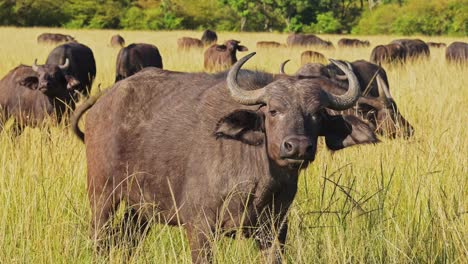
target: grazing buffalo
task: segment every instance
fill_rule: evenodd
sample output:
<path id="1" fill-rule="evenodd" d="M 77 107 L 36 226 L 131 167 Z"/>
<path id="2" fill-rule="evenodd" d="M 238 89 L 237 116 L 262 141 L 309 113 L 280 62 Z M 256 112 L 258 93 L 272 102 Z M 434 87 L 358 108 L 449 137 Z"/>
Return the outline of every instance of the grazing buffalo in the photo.
<path id="1" fill-rule="evenodd" d="M 341 47 L 368 47 L 370 46 L 370 42 L 366 40 L 363 41 L 358 39 L 342 38 L 338 41 L 338 46 Z"/>
<path id="2" fill-rule="evenodd" d="M 445 48 L 446 46 L 446 44 L 445 43 L 431 42 L 426 42 L 426 43 L 429 47 L 438 48 Z"/>
<path id="3" fill-rule="evenodd" d="M 399 44 L 394 43 L 394 44 L 381 45 L 375 46 L 371 53 L 370 60 L 370 61 L 377 64 L 384 63 L 404 62 L 406 59 L 407 55 L 407 51 L 405 47 Z"/>
<path id="4" fill-rule="evenodd" d="M 72 76 L 67 75 L 66 70 L 69 65 L 68 59 L 64 65 L 54 65 L 48 64 L 40 66 L 35 65 L 31 66 L 20 65 L 9 72 L 4 78 L 0 80 L 0 130 L 4 121 L 12 116 L 16 120 L 16 128 L 21 129 L 25 126 L 33 126 L 40 125 L 49 116 L 59 122 L 67 109 L 67 105 L 73 109 L 74 105 L 72 98 L 72 90 L 78 81 Z"/>
<path id="5" fill-rule="evenodd" d="M 204 46 L 209 46 L 213 44 L 216 44 L 218 39 L 216 32 L 209 30 L 205 30 L 202 35 L 201 40 L 202 41 Z"/>
<path id="6" fill-rule="evenodd" d="M 82 44 L 73 42 L 63 44 L 54 48 L 48 56 L 46 61 L 46 65 L 53 65 L 64 64 L 68 58 L 69 65 L 64 72 L 67 76 L 73 76 L 78 81 L 73 90 L 85 96 L 89 94 L 92 87 L 92 84 L 96 75 L 96 64 L 92 50 L 88 47 Z"/>
<path id="7" fill-rule="evenodd" d="M 429 47 L 424 41 L 417 39 L 399 39 L 391 42 L 391 44 L 399 44 L 405 48 L 406 50 L 406 54 L 407 58 L 418 58 L 420 57 L 427 58 L 430 56 L 430 52 Z"/>
<path id="8" fill-rule="evenodd" d="M 68 35 L 61 34 L 55 33 L 43 33 L 37 37 L 37 42 L 40 43 L 56 44 L 64 42 L 74 42 L 76 41 L 72 36 Z"/>
<path id="9" fill-rule="evenodd" d="M 307 63 L 311 63 L 315 62 L 319 63 L 326 62 L 326 60 L 325 56 L 321 53 L 315 51 L 309 50 L 308 50 L 301 53 L 301 65 L 303 65 Z"/>
<path id="10" fill-rule="evenodd" d="M 290 35 L 289 35 L 286 42 L 288 46 L 318 46 L 328 48 L 333 48 L 333 44 L 329 41 L 327 41 L 323 40 L 315 35 L 311 34 L 292 34 Z"/>
<path id="11" fill-rule="evenodd" d="M 154 67 L 163 68 L 162 58 L 157 47 L 150 44 L 146 44 L 141 43 L 137 44 L 130 44 L 129 46 L 122 48 L 119 52 L 117 56 L 116 65 L 116 77 L 115 82 L 119 81 L 128 77 L 136 73 L 142 69 L 146 67 Z"/>
<path id="12" fill-rule="evenodd" d="M 359 99 L 356 107 L 347 111 L 347 114 L 356 115 L 370 124 L 378 134 L 393 138 L 400 136 L 408 138 L 414 134 L 414 130 L 410 123 L 403 117 L 399 111 L 395 102 L 390 93 L 387 75 L 384 69 L 375 64 L 362 60 L 351 62 L 351 67 L 359 82 L 362 91 L 362 95 Z M 340 94 L 346 91 L 348 84 L 347 77 L 341 69 L 334 64 L 324 65 L 316 63 L 310 63 L 304 65 L 297 71 L 295 75 L 300 77 L 313 78 L 325 77 L 329 79 L 341 88 L 327 91 Z M 286 61 L 280 66 L 280 73 L 285 74 L 284 69 Z"/>
<path id="13" fill-rule="evenodd" d="M 327 86 L 336 85 L 324 78 L 306 79 L 289 76 L 274 80 L 273 75 L 263 73 L 258 76 L 252 71 L 242 74 L 241 67 L 253 54 L 239 60 L 229 71 L 226 80 L 204 73 L 177 73 L 151 68 L 114 85 L 94 103 L 94 99 L 78 109 L 72 119 L 75 132 L 85 142 L 88 167 L 88 193 L 92 214 L 93 239 L 103 248 L 107 232 L 112 232 L 112 225 L 106 225 L 120 203 L 124 200 L 129 208 L 122 230 L 135 230 L 132 237 L 138 241 L 149 229 L 148 222 L 153 220 L 172 225 L 184 227 L 187 231 L 193 263 L 206 263 L 211 261 L 211 239 L 215 233 L 231 235 L 239 234 L 254 238 L 267 258 L 266 263 L 279 263 L 288 230 L 287 213 L 297 191 L 299 173 L 315 159 L 318 137 L 323 136 L 328 147 L 335 150 L 358 144 L 378 142 L 372 130 L 363 122 L 353 116 L 328 114 L 326 109 L 343 110 L 353 106 L 359 96 L 360 86 L 354 74 L 340 62 L 335 62 L 346 74 L 350 86 L 346 93 L 338 96 L 323 90 Z M 88 108 L 84 134 L 77 126 L 80 117 Z M 260 88 L 242 85 L 254 79 L 265 86 Z"/>
<path id="14" fill-rule="evenodd" d="M 178 48 L 178 50 L 188 50 L 192 48 L 197 48 L 202 49 L 204 46 L 203 42 L 200 40 L 195 38 L 187 37 L 182 37 L 177 40 Z"/>
<path id="15" fill-rule="evenodd" d="M 462 42 L 453 42 L 447 47 L 446 52 L 446 60 L 450 62 L 453 62 L 464 63 L 468 62 L 468 43 Z"/>
<path id="16" fill-rule="evenodd" d="M 220 71 L 225 70 L 232 66 L 233 64 L 237 62 L 236 51 L 244 52 L 242 51 L 248 51 L 247 47 L 239 45 L 240 41 L 234 40 L 227 40 L 223 45 L 219 45 L 215 44 L 210 47 L 205 51 L 204 56 L 204 69 L 208 71 Z"/>
<path id="17" fill-rule="evenodd" d="M 111 39 L 110 43 L 112 47 L 124 47 L 125 45 L 125 41 L 123 37 L 118 34 L 117 35 L 113 35 L 111 38 Z"/>
<path id="18" fill-rule="evenodd" d="M 278 42 L 272 41 L 260 41 L 256 43 L 256 47 L 259 48 L 274 48 L 285 47 L 285 45 Z"/>

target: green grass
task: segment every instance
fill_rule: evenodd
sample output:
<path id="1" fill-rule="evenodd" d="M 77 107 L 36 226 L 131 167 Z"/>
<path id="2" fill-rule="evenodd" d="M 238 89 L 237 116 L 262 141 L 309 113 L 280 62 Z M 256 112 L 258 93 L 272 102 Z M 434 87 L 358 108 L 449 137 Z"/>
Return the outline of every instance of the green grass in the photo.
<path id="1" fill-rule="evenodd" d="M 382 138 L 381 144 L 355 147 L 332 153 L 320 144 L 315 162 L 300 176 L 299 191 L 289 214 L 290 226 L 285 259 L 291 263 L 468 263 L 468 145 L 467 140 L 468 68 L 460 65 L 448 65 L 444 58 L 444 49 L 431 49 L 431 59 L 387 68 L 391 90 L 401 112 L 415 128 L 415 136 L 409 140 Z M 43 128 L 26 129 L 21 136 L 15 138 L 9 128 L 0 133 L 0 263 L 107 263 L 121 263 L 125 251 L 114 247 L 109 256 L 94 255 L 92 242 L 89 238 L 91 216 L 86 191 L 86 162 L 84 145 L 64 126 L 47 126 Z M 97 62 L 97 75 L 94 90 L 100 82 L 103 88 L 111 85 L 114 79 L 115 57 L 119 50 L 108 47 L 109 38 L 118 31 L 90 30 L 63 30 L 39 28 L 0 28 L 0 75 L 4 76 L 9 70 L 21 63 L 31 65 L 35 57 L 42 64 L 53 47 L 36 45 L 36 36 L 47 31 L 69 33 L 92 48 Z M 190 263 L 188 241 L 181 229 L 156 224 L 131 259 L 131 263 Z M 202 71 L 203 55 L 201 51 L 177 52 L 176 39 L 181 36 L 198 36 L 202 33 L 188 31 L 166 32 L 120 31 L 127 43 L 148 42 L 159 46 L 166 69 L 185 71 Z M 220 263 L 260 263 L 261 257 L 252 240 L 239 238 L 234 240 L 224 238 L 215 244 L 215 258 Z M 292 74 L 300 64 L 300 48 L 260 50 L 246 66 L 277 73 L 281 61 L 292 59 L 286 70 Z M 219 39 L 237 38 L 253 52 L 256 41 L 263 40 L 285 42 L 286 34 L 220 32 Z M 347 60 L 368 59 L 372 48 L 338 49 L 321 51 L 328 57 Z M 375 45 L 388 42 L 398 36 L 363 37 Z M 456 39 L 442 37 L 432 38 L 422 38 L 449 43 Z M 336 43 L 340 36 L 331 35 L 323 37 Z"/>

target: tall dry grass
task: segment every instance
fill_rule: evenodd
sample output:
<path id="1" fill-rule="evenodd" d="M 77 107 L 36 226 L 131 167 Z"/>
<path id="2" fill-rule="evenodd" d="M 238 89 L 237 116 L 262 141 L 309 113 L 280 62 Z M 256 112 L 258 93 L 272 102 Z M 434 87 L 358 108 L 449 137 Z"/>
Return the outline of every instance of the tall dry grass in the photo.
<path id="1" fill-rule="evenodd" d="M 289 215 L 290 225 L 285 259 L 291 263 L 468 263 L 468 145 L 467 141 L 468 67 L 459 65 L 448 65 L 444 58 L 444 49 L 431 49 L 431 59 L 400 66 L 387 67 L 391 90 L 401 112 L 415 128 L 415 136 L 408 140 L 382 138 L 382 144 L 354 147 L 332 153 L 320 145 L 315 162 L 300 176 L 299 191 Z M 0 136 L 0 263 L 118 263 L 123 261 L 125 249 L 113 248 L 109 256 L 97 256 L 92 249 L 93 245 L 89 237 L 90 210 L 86 194 L 86 163 L 84 147 L 64 125 L 25 130 L 19 137 L 14 137 L 10 129 L 5 129 Z M 42 64 L 53 46 L 36 45 L 36 36 L 45 31 L 69 33 L 93 49 L 97 64 L 97 76 L 94 87 L 96 93 L 97 84 L 107 87 L 113 83 L 117 50 L 109 47 L 109 37 L 118 31 L 128 42 L 145 42 L 157 45 L 162 55 L 165 68 L 182 71 L 201 71 L 203 66 L 203 51 L 177 52 L 176 39 L 181 36 L 199 37 L 202 33 L 187 31 L 164 32 L 85 30 L 63 30 L 39 28 L 0 28 L 0 76 L 4 76 L 9 70 L 21 63 L 30 65 L 36 57 Z M 177 228 L 156 224 L 130 260 L 131 263 L 185 263 L 191 261 L 186 236 Z M 240 239 L 221 239 L 215 245 L 215 259 L 220 263 L 257 263 L 262 260 L 252 240 Z M 249 61 L 248 67 L 277 73 L 280 63 L 286 59 L 292 59 L 286 70 L 292 73 L 299 65 L 301 48 L 258 50 L 257 56 Z M 270 33 L 236 33 L 220 32 L 219 39 L 237 38 L 252 51 L 257 40 L 271 40 L 284 43 L 287 35 Z M 347 60 L 368 59 L 372 48 L 338 49 L 320 50 L 328 57 Z M 375 45 L 388 42 L 396 36 L 363 37 Z M 433 38 L 421 37 L 425 40 L 434 40 L 449 43 L 456 39 L 441 37 Z M 336 43 L 340 36 L 322 36 Z"/>

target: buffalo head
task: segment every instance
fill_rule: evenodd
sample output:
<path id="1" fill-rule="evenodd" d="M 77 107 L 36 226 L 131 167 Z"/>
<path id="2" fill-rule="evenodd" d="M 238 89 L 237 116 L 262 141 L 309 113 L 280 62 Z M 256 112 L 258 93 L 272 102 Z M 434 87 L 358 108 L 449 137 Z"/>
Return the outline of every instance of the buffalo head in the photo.
<path id="1" fill-rule="evenodd" d="M 242 51 L 240 52 L 247 51 L 248 51 L 248 48 L 242 45 L 239 45 L 240 41 L 234 40 L 228 40 L 222 45 L 218 45 L 216 48 L 216 50 L 221 51 L 226 51 L 226 50 L 231 53 L 234 53 L 234 55 L 236 51 Z"/>
<path id="2" fill-rule="evenodd" d="M 344 110 L 353 106 L 360 96 L 360 88 L 356 77 L 348 65 L 332 60 L 330 60 L 344 71 L 349 81 L 349 88 L 347 92 L 341 95 L 335 95 L 322 89 L 323 82 L 330 84 L 330 81 L 324 78 L 314 79 L 306 79 L 293 76 L 286 76 L 270 83 L 264 87 L 254 90 L 248 87 L 241 87 L 237 79 L 238 72 L 244 63 L 256 53 L 252 53 L 238 61 L 229 72 L 227 78 L 227 85 L 233 99 L 243 105 L 258 105 L 257 111 L 239 110 L 230 114 L 219 121 L 215 132 L 218 137 L 225 137 L 242 141 L 247 144 L 258 145 L 264 143 L 270 159 L 280 166 L 297 166 L 314 160 L 317 146 L 317 136 L 325 136 L 328 147 L 335 150 L 356 144 L 376 141 L 372 130 L 361 121 L 351 116 L 330 116 L 324 109 Z"/>
<path id="3" fill-rule="evenodd" d="M 30 76 L 22 80 L 21 84 L 27 87 L 32 89 L 36 89 L 42 92 L 47 95 L 54 96 L 58 96 L 63 95 L 65 90 L 71 91 L 81 83 L 77 79 L 72 76 L 67 74 L 66 71 L 69 66 L 69 61 L 70 60 L 66 59 L 64 64 L 62 65 L 47 64 L 43 65 L 37 65 L 37 58 L 31 68 L 39 75 L 37 76 Z"/>

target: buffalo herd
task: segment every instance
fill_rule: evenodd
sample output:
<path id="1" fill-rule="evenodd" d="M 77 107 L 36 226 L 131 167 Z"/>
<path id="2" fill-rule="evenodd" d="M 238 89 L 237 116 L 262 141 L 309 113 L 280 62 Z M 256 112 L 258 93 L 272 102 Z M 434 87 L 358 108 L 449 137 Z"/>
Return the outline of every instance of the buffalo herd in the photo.
<path id="1" fill-rule="evenodd" d="M 90 96 L 96 73 L 96 64 L 92 50 L 69 35 L 45 33 L 38 37 L 38 42 L 60 44 L 52 50 L 43 65 L 31 58 L 32 66 L 18 65 L 0 80 L 0 130 L 8 118 L 13 118 L 18 136 L 24 127 L 41 125 L 49 118 L 59 123 L 73 112 L 66 120 L 86 147 L 88 192 L 92 216 L 92 238 L 100 251 L 108 249 L 108 238 L 115 230 L 109 224 L 119 205 L 124 202 L 129 208 L 122 223 L 132 230 L 129 243 L 135 243 L 148 232 L 152 216 L 157 214 L 160 222 L 184 227 L 187 232 L 194 264 L 211 262 L 210 235 L 217 231 L 229 235 L 242 234 L 255 240 L 269 262 L 280 263 L 288 230 L 287 214 L 297 192 L 299 173 L 315 160 L 319 138 L 323 137 L 327 148 L 334 151 L 355 145 L 379 143 L 378 135 L 390 138 L 411 138 L 415 129 L 400 112 L 390 90 L 390 83 L 382 63 L 404 63 L 414 59 L 427 59 L 430 55 L 430 48 L 444 48 L 444 43 L 427 43 L 418 39 L 397 39 L 387 44 L 374 46 L 369 61 L 359 60 L 352 62 L 330 59 L 328 64 L 325 55 L 309 49 L 314 47 L 334 49 L 333 43 L 311 34 L 290 34 L 284 44 L 273 41 L 257 41 L 257 49 L 273 49 L 289 47 L 308 48 L 300 55 L 301 67 L 291 74 L 286 73 L 286 61 L 279 66 L 279 74 L 241 69 L 256 53 L 237 59 L 237 52 L 249 51 L 239 40 L 230 39 L 219 45 L 217 33 L 207 29 L 200 38 L 182 37 L 177 40 L 178 52 L 186 52 L 191 49 L 204 49 L 204 72 L 194 73 L 170 71 L 163 68 L 162 54 L 154 44 L 134 43 L 126 46 L 123 36 L 113 35 L 109 46 L 120 48 L 116 60 L 115 85 L 94 96 Z M 468 43 L 454 42 L 446 47 L 446 61 L 458 63 L 468 63 Z M 336 43 L 339 48 L 360 48 L 370 46 L 369 41 L 343 38 Z M 78 124 L 82 118 L 86 127 L 83 131 Z"/>

